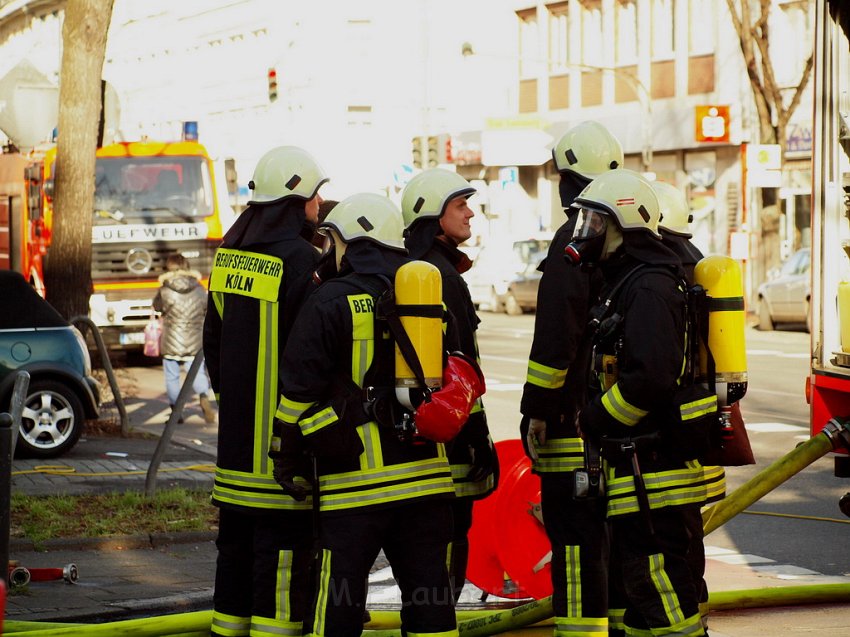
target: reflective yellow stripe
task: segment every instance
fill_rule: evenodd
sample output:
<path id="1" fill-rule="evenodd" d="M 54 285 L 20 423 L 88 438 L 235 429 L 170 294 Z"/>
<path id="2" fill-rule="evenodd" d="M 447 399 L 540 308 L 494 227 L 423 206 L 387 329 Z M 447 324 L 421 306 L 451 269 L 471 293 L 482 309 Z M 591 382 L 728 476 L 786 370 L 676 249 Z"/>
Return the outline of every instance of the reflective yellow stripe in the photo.
<path id="1" fill-rule="evenodd" d="M 532 463 L 535 471 L 547 473 L 559 473 L 570 472 L 584 467 L 584 449 L 582 440 L 578 438 L 556 438 L 547 440 L 543 445 L 536 444 L 535 447 L 538 453 L 538 459 Z"/>
<path id="2" fill-rule="evenodd" d="M 348 299 L 352 320 L 352 377 L 356 384 L 362 387 L 365 374 L 371 365 L 374 354 L 374 303 L 371 295 L 367 294 L 348 295 Z"/>
<path id="3" fill-rule="evenodd" d="M 365 425 L 356 428 L 361 439 L 364 449 L 360 456 L 360 466 L 362 470 L 373 469 L 383 467 L 383 460 L 382 449 L 380 443 L 380 435 L 379 426 L 374 422 L 370 422 Z"/>
<path id="4" fill-rule="evenodd" d="M 624 622 L 625 608 L 608 608 L 608 625 L 610 630 L 624 630 Z"/>
<path id="5" fill-rule="evenodd" d="M 451 464 L 451 471 L 455 494 L 456 497 L 469 497 L 481 495 L 488 493 L 494 489 L 495 485 L 495 479 L 492 473 L 485 479 L 477 482 L 469 480 L 467 476 L 472 467 L 471 464 L 459 464 Z"/>
<path id="6" fill-rule="evenodd" d="M 527 370 L 527 382 L 534 385 L 547 389 L 557 389 L 563 387 L 568 369 L 560 369 L 551 367 L 529 360 Z"/>
<path id="7" fill-rule="evenodd" d="M 678 597 L 674 589 L 669 577 L 664 568 L 664 555 L 659 553 L 647 556 L 650 578 L 663 606 L 665 615 L 668 621 L 671 626 L 682 622 L 684 618 Z"/>
<path id="8" fill-rule="evenodd" d="M 319 587 L 316 599 L 316 603 L 312 631 L 309 635 L 322 636 L 325 634 L 325 621 L 330 590 L 331 564 L 331 552 L 327 549 L 322 549 L 321 556 L 321 563 L 319 575 Z"/>
<path id="9" fill-rule="evenodd" d="M 725 469 L 720 466 L 705 466 L 703 469 L 704 479 L 706 487 L 706 504 L 715 502 L 723 499 L 726 494 L 726 482 Z"/>
<path id="10" fill-rule="evenodd" d="M 717 407 L 717 396 L 713 395 L 705 398 L 680 405 L 680 409 L 681 419 L 684 421 L 696 418 L 716 411 Z"/>
<path id="11" fill-rule="evenodd" d="M 213 609 L 211 624 L 211 634 L 229 637 L 247 637 L 250 633 L 251 621 L 251 617 L 243 617 L 226 614 Z"/>
<path id="12" fill-rule="evenodd" d="M 619 388 L 619 384 L 615 383 L 602 397 L 602 403 L 607 412 L 617 420 L 623 424 L 630 426 L 637 424 L 648 412 L 629 403 L 624 399 Z"/>
<path id="13" fill-rule="evenodd" d="M 254 616 L 251 622 L 251 626 L 250 637 L 278 637 L 282 636 L 297 637 L 301 636 L 303 627 L 301 622 L 295 622 L 279 620 Z"/>
<path id="14" fill-rule="evenodd" d="M 223 317 L 224 311 L 224 294 L 217 292 L 211 294 L 212 296 L 213 302 L 219 317 Z"/>
<path id="15" fill-rule="evenodd" d="M 315 402 L 303 402 L 292 400 L 281 394 L 275 417 L 289 424 L 296 424 L 304 412 L 315 404 Z"/>
<path id="16" fill-rule="evenodd" d="M 571 617 L 554 617 L 554 629 L 553 633 L 554 637 L 607 637 L 608 633 L 608 617 L 601 618 L 591 617 L 569 616 Z"/>
<path id="17" fill-rule="evenodd" d="M 304 418 L 298 422 L 302 435 L 307 436 L 317 433 L 321 429 L 339 421 L 338 417 L 332 407 L 327 407 L 308 418 Z"/>
<path id="18" fill-rule="evenodd" d="M 565 593 L 567 610 L 570 617 L 576 618 L 582 616 L 582 600 L 580 558 L 580 546 L 564 546 L 565 558 L 565 570 L 566 588 Z"/>
<path id="19" fill-rule="evenodd" d="M 265 509 L 307 510 L 311 508 L 310 496 L 304 502 L 299 502 L 284 494 L 280 487 L 270 475 L 267 476 L 228 470 L 216 466 L 215 479 L 212 494 L 213 501 L 247 507 Z M 296 478 L 297 482 L 309 489 L 309 483 L 301 478 Z"/>
<path id="20" fill-rule="evenodd" d="M 283 262 L 280 258 L 264 254 L 223 248 L 219 248 L 216 252 L 209 281 L 209 291 L 236 294 L 274 303 L 278 301 L 280 282 L 283 277 Z"/>
<path id="21" fill-rule="evenodd" d="M 253 468 L 255 473 L 269 474 L 271 470 L 269 452 L 271 441 L 273 416 L 276 410 L 278 398 L 278 330 L 279 304 L 260 300 L 259 307 L 259 336 L 255 393 Z"/>
<path id="22" fill-rule="evenodd" d="M 286 622 L 291 622 L 291 580 L 293 559 L 294 555 L 292 550 L 281 550 L 278 554 L 278 566 L 276 576 L 276 619 Z M 302 624 L 298 621 L 298 628 Z"/>
<path id="23" fill-rule="evenodd" d="M 326 511 L 354 508 L 397 501 L 429 495 L 454 494 L 450 468 L 444 456 L 388 466 L 376 469 L 368 469 L 320 477 L 321 510 Z"/>
<path id="24" fill-rule="evenodd" d="M 707 495 L 707 488 L 704 480 L 703 469 L 697 462 L 695 467 L 643 474 L 647 495 L 651 509 L 658 509 L 669 506 L 677 506 L 689 504 L 705 504 Z M 607 512 L 609 517 L 639 511 L 633 476 L 614 477 L 614 470 L 610 467 L 606 467 L 606 490 L 608 498 Z"/>

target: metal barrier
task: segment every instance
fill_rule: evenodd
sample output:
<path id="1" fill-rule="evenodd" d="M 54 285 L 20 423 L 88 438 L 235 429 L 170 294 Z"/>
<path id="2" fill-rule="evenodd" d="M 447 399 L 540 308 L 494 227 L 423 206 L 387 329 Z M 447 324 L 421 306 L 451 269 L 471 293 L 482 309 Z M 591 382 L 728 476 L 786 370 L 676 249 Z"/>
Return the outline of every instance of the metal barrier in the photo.
<path id="1" fill-rule="evenodd" d="M 107 377 L 119 414 L 122 436 L 128 436 L 130 431 L 128 415 L 118 385 L 105 344 L 98 328 L 95 324 L 89 317 L 80 315 L 72 318 L 70 322 L 75 326 L 79 323 L 91 331 L 101 358 L 101 362 Z"/>
<path id="2" fill-rule="evenodd" d="M 195 356 L 179 392 L 171 413 L 150 462 L 146 476 L 145 495 L 152 498 L 155 494 L 157 473 L 167 446 L 171 439 L 174 427 L 182 416 L 183 408 L 192 390 L 194 381 L 204 361 L 203 349 L 201 348 Z"/>
<path id="3" fill-rule="evenodd" d="M 11 473 L 14 445 L 21 422 L 22 409 L 29 386 L 30 374 L 25 371 L 17 371 L 11 402 L 11 413 L 0 413 L 0 566 L 3 570 L 2 581 L 8 585 L 9 546 L 11 527 Z"/>

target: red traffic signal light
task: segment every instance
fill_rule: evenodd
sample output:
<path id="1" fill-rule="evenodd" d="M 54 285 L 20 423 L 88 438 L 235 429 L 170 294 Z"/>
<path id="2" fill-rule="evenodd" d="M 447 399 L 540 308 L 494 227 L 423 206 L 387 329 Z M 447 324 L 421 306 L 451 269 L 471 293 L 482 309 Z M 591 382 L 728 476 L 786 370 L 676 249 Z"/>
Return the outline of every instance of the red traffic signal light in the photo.
<path id="1" fill-rule="evenodd" d="M 278 96 L 277 85 L 277 76 L 275 67 L 268 70 L 268 92 L 269 102 L 275 102 Z"/>

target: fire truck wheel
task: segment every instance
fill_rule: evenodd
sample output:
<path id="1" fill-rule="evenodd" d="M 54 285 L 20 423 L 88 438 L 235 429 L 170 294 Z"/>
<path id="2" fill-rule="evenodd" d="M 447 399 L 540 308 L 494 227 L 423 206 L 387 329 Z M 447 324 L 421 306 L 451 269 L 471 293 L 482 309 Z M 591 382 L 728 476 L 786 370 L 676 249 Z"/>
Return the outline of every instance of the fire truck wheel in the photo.
<path id="1" fill-rule="evenodd" d="M 60 455 L 75 445 L 81 434 L 85 421 L 85 413 L 80 399 L 71 387 L 57 380 L 39 380 L 30 384 L 27 397 L 23 407 L 20 431 L 16 448 L 16 456 L 36 458 L 52 458 Z"/>

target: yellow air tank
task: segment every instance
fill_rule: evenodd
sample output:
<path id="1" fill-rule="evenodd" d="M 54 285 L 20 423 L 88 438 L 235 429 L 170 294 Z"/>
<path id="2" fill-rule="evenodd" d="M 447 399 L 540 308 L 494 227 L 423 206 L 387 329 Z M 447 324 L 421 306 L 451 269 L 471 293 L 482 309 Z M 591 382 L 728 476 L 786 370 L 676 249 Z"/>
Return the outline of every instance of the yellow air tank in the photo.
<path id="1" fill-rule="evenodd" d="M 399 268 L 396 274 L 394 287 L 396 305 L 403 326 L 413 346 L 422 368 L 425 382 L 429 389 L 438 389 L 442 383 L 443 357 L 442 306 L 442 278 L 437 267 L 425 261 L 412 261 Z M 422 389 L 396 343 L 395 350 L 395 365 L 396 395 L 400 403 L 411 410 L 415 408 L 411 395 Z"/>
<path id="2" fill-rule="evenodd" d="M 729 256 L 713 255 L 702 259 L 696 264 L 694 274 L 695 283 L 705 288 L 708 299 L 708 345 L 715 362 L 715 381 L 719 407 L 727 407 L 743 398 L 747 389 L 747 372 L 745 342 L 745 314 L 742 273 L 738 263 Z M 700 355 L 700 376 L 703 383 L 708 383 L 707 357 L 701 342 Z"/>

